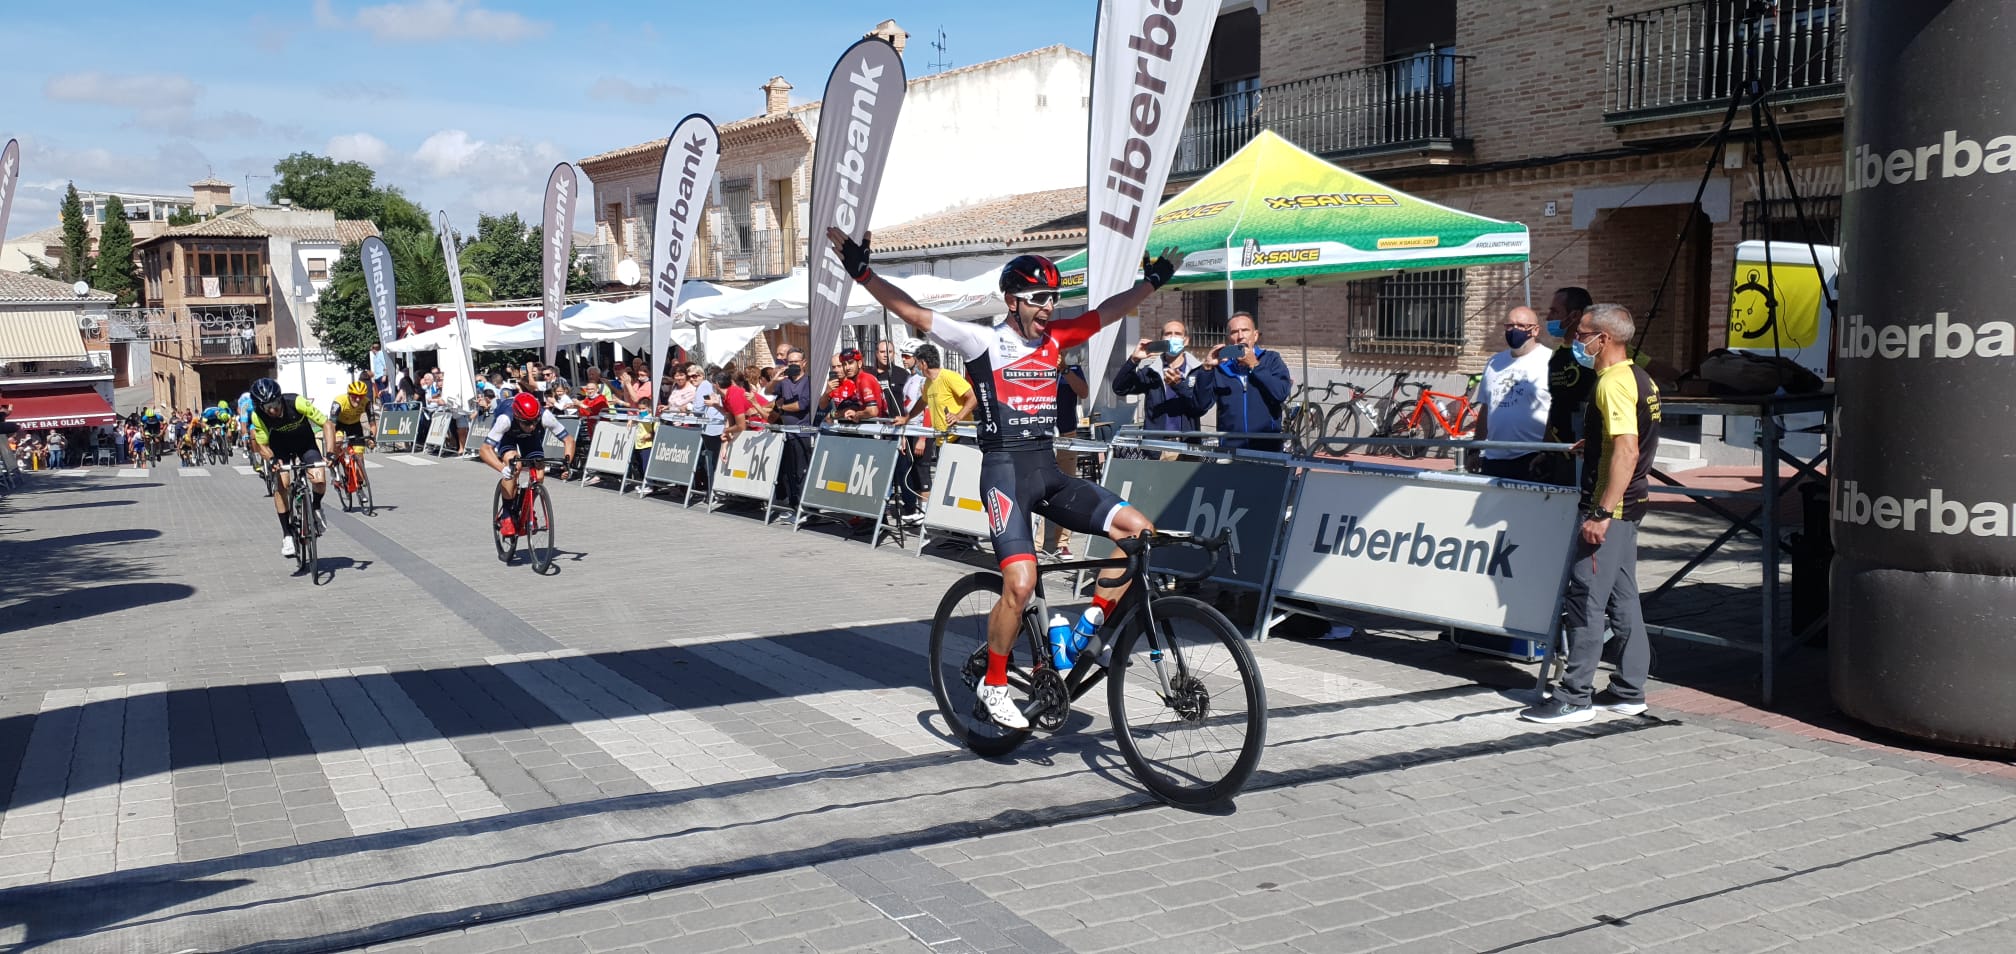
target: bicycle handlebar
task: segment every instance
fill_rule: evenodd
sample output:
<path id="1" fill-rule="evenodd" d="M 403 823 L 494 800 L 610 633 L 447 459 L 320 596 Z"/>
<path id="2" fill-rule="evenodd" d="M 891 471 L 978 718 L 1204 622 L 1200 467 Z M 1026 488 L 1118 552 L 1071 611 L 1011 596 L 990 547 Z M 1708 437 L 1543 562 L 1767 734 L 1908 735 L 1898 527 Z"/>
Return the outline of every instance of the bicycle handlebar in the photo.
<path id="1" fill-rule="evenodd" d="M 1168 575 L 1181 582 L 1196 582 L 1207 578 L 1216 569 L 1220 552 L 1226 549 L 1231 540 L 1231 530 L 1227 528 L 1210 537 L 1200 537 L 1188 532 L 1156 530 L 1150 533 L 1117 541 L 1118 548 L 1128 556 L 1128 572 L 1112 581 L 1097 581 L 1100 587 L 1117 588 L 1130 582 L 1146 568 L 1146 556 L 1158 545 L 1190 546 L 1202 549 L 1212 555 L 1212 561 L 1200 570 L 1187 572 L 1167 571 Z M 1236 573 L 1236 554 L 1230 558 L 1232 570 Z"/>

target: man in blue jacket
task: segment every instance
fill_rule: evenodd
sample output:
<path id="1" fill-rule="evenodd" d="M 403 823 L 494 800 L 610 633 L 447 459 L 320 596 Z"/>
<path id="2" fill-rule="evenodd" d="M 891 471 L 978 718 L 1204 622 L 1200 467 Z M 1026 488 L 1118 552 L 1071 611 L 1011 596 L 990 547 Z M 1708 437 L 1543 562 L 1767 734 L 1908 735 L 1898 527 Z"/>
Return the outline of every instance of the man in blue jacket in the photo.
<path id="1" fill-rule="evenodd" d="M 1236 312 L 1227 321 L 1227 343 L 1213 350 L 1205 365 L 1212 372 L 1199 381 L 1198 404 L 1208 401 L 1215 407 L 1217 428 L 1224 433 L 1281 433 L 1281 411 L 1293 386 L 1288 367 L 1278 353 L 1261 349 L 1256 325 L 1250 313 Z M 1221 442 L 1221 448 L 1282 452 L 1283 440 L 1253 439 L 1228 439 Z"/>
<path id="2" fill-rule="evenodd" d="M 1186 352 L 1187 339 L 1185 326 L 1180 320 L 1164 322 L 1160 339 L 1142 339 L 1128 361 L 1121 364 L 1111 384 L 1115 396 L 1144 395 L 1144 429 L 1162 431 L 1197 432 L 1202 408 L 1194 390 L 1208 372 Z"/>

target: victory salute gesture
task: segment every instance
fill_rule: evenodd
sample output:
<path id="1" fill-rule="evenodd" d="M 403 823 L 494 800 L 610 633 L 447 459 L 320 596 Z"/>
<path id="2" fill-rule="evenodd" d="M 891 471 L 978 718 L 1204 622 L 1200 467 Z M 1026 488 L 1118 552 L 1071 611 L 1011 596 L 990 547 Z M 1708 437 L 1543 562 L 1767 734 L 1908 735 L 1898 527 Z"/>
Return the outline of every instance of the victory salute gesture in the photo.
<path id="1" fill-rule="evenodd" d="M 1117 541 L 1153 530 L 1148 518 L 1096 483 L 1061 473 L 1055 458 L 1058 370 L 1062 352 L 1090 340 L 1103 324 L 1123 318 L 1174 275 L 1184 256 L 1173 246 L 1145 266 L 1142 280 L 1077 317 L 1053 321 L 1062 283 L 1054 263 L 1038 255 L 1021 255 L 1005 265 L 998 280 L 1008 315 L 991 327 L 954 321 L 921 306 L 904 291 L 877 276 L 870 267 L 869 235 L 857 243 L 835 227 L 826 234 L 845 270 L 883 306 L 919 332 L 963 356 L 978 400 L 976 417 L 983 460 L 980 473 L 981 495 L 987 506 L 991 542 L 1003 575 L 1002 597 L 990 614 L 988 630 L 988 672 L 977 693 L 987 718 L 1008 729 L 1026 729 L 1030 723 L 1011 697 L 1007 681 L 1008 658 L 1037 579 L 1031 521 L 1032 511 L 1075 532 L 1104 534 Z M 1099 587 L 1092 604 L 1104 615 L 1124 595 L 1125 587 Z M 1108 582 L 1127 573 L 1120 568 L 1101 571 Z"/>

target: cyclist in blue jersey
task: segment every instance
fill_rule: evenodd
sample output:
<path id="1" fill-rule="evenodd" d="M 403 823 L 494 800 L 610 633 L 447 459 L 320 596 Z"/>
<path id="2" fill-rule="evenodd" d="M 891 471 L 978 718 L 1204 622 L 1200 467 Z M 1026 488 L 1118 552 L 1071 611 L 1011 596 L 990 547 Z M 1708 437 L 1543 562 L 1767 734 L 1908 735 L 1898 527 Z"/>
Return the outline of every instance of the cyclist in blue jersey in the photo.
<path id="1" fill-rule="evenodd" d="M 988 718 L 1007 729 L 1027 729 L 1027 716 L 1015 705 L 1007 684 L 1007 663 L 1038 574 L 1030 515 L 1038 514 L 1076 532 L 1104 534 L 1117 541 L 1154 529 L 1147 517 L 1095 482 L 1062 473 L 1056 462 L 1057 396 L 1061 352 L 1091 339 L 1101 326 L 1124 317 L 1173 276 L 1184 256 L 1173 246 L 1144 268 L 1144 279 L 1080 315 L 1053 321 L 1061 283 L 1056 266 L 1043 256 L 1021 255 L 1003 267 L 999 283 L 1008 316 L 991 326 L 958 322 L 919 305 L 904 291 L 877 276 L 869 266 L 868 235 L 859 244 L 837 229 L 828 229 L 829 242 L 846 271 L 888 311 L 945 348 L 961 353 L 978 400 L 975 416 L 983 459 L 980 472 L 981 494 L 989 519 L 990 538 L 1003 575 L 1003 594 L 989 617 L 988 671 L 977 693 Z M 1125 587 L 1095 588 L 1094 606 L 1106 614 L 1124 594 Z M 1124 568 L 1101 571 L 1102 580 L 1124 576 Z"/>

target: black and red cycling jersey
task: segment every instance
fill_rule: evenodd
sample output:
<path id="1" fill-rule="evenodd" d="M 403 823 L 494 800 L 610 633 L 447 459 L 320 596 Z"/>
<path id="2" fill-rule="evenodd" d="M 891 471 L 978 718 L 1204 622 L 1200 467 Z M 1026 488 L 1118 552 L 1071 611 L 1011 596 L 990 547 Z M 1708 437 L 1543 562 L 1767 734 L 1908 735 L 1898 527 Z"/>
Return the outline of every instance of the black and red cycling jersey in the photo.
<path id="1" fill-rule="evenodd" d="M 929 337 L 965 358 L 968 377 L 978 395 L 975 417 L 981 451 L 1051 451 L 1057 428 L 1059 374 L 1062 352 L 1090 340 L 1099 329 L 1102 320 L 1096 309 L 1072 318 L 1051 321 L 1044 336 L 1025 340 L 1006 317 L 990 327 L 959 322 L 934 313 Z"/>

